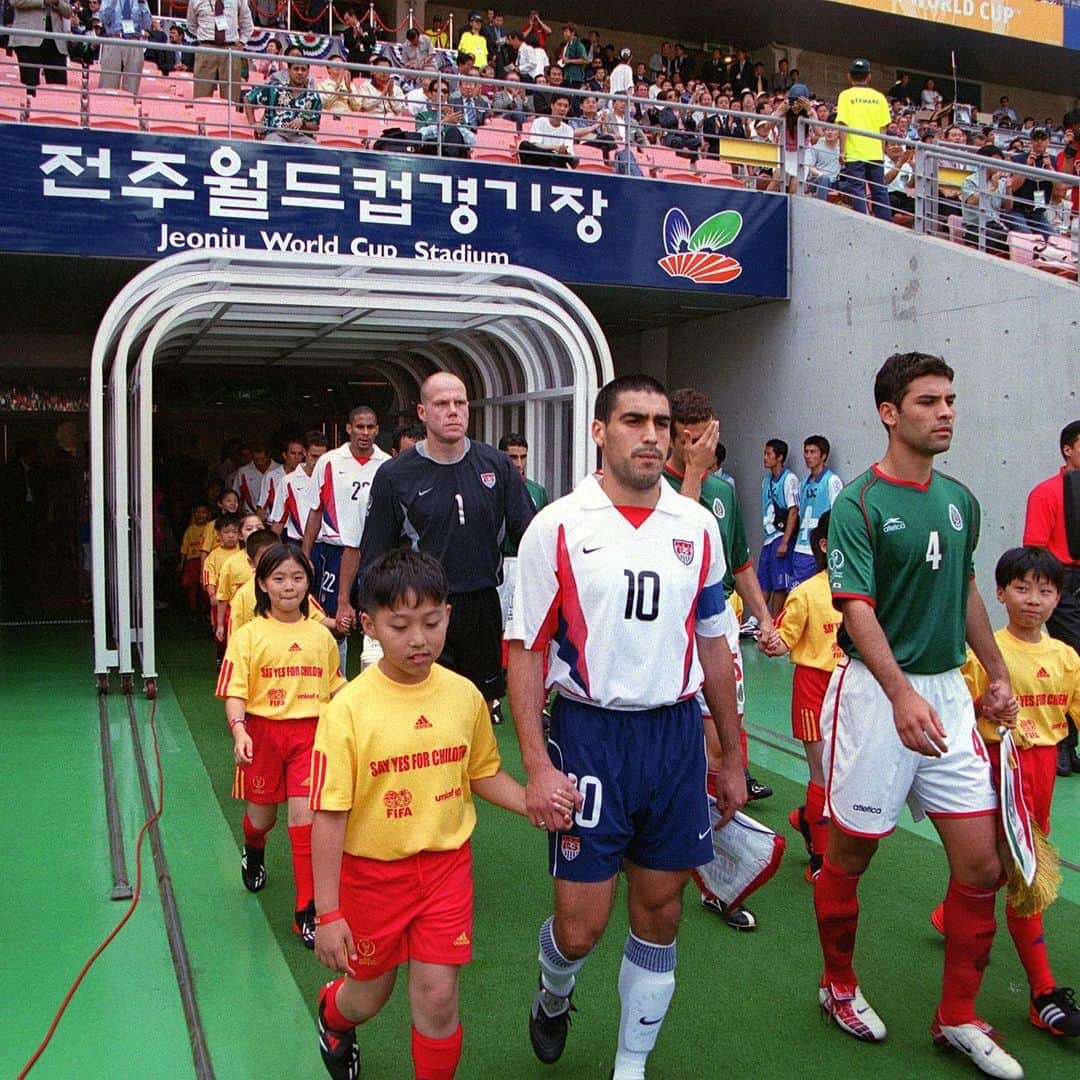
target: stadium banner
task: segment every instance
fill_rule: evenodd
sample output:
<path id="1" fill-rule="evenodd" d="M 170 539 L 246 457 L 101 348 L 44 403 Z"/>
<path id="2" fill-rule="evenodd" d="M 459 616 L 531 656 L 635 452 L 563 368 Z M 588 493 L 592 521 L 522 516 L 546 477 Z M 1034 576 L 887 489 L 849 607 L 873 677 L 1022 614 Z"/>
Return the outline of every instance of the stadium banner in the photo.
<path id="1" fill-rule="evenodd" d="M 0 125 L 0 154 L 5 165 L 5 197 L 0 206 L 0 250 L 155 260 L 188 249 L 266 250 L 399 257 L 485 265 L 520 264 L 568 283 L 629 286 L 785 298 L 788 290 L 788 200 L 781 196 L 699 184 L 682 184 L 567 170 L 496 165 L 418 155 L 342 151 L 312 147 L 19 124 Z"/>
<path id="2" fill-rule="evenodd" d="M 1026 40 L 1061 47 L 1065 42 L 1063 6 L 1041 0 L 832 0 L 832 2 L 888 14 L 893 14 L 946 26 L 997 34 L 1016 40 Z"/>

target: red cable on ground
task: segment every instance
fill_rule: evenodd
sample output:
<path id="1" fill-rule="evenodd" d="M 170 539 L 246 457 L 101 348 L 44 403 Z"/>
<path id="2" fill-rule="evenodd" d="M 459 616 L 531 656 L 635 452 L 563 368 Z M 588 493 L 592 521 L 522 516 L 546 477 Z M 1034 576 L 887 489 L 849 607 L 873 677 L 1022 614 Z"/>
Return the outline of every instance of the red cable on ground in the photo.
<path id="1" fill-rule="evenodd" d="M 135 855 L 136 877 L 132 898 L 124 915 L 89 957 L 64 997 L 42 1041 L 18 1074 L 16 1080 L 24 1080 L 50 1043 L 68 1006 L 91 967 L 132 916 L 141 896 L 142 879 L 141 848 L 145 835 L 149 829 L 162 816 L 164 790 L 162 765 L 155 722 L 156 704 L 156 699 L 151 704 L 149 724 L 151 729 L 158 782 L 158 804 L 156 810 L 143 824 L 137 836 Z"/>

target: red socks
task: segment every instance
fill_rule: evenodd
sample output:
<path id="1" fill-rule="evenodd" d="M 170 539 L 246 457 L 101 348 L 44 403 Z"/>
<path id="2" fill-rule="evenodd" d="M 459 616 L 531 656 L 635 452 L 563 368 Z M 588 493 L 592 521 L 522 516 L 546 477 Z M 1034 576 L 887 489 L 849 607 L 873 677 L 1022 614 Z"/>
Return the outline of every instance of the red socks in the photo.
<path id="1" fill-rule="evenodd" d="M 1050 966 L 1044 933 L 1042 915 L 1021 916 L 1007 904 L 1006 909 L 1007 926 L 1028 979 L 1032 996 L 1038 996 L 1054 989 L 1056 985 Z"/>
<path id="2" fill-rule="evenodd" d="M 825 803 L 826 795 L 824 787 L 811 781 L 807 784 L 805 810 L 805 819 L 811 833 L 811 846 L 814 854 L 824 856 L 827 850 L 828 834 L 828 819 L 825 809 Z"/>
<path id="3" fill-rule="evenodd" d="M 264 849 L 266 841 L 266 836 L 273 827 L 273 824 L 264 830 L 257 829 L 251 821 L 246 811 L 242 820 L 242 826 L 244 839 L 244 843 L 249 846 L 258 849 Z"/>
<path id="4" fill-rule="evenodd" d="M 460 1022 L 455 1032 L 447 1038 L 437 1039 L 422 1035 L 413 1025 L 412 1029 L 412 1055 L 416 1080 L 453 1080 L 461 1056 L 463 1031 Z"/>
<path id="5" fill-rule="evenodd" d="M 984 889 L 950 880 L 944 903 L 945 952 L 942 997 L 937 1016 L 944 1025 L 953 1026 L 972 1022 L 977 1019 L 975 1001 L 989 957 L 996 926 L 994 910 L 996 889 Z"/>
<path id="6" fill-rule="evenodd" d="M 356 1023 L 343 1015 L 337 1007 L 336 1000 L 338 992 L 344 983 L 344 978 L 339 978 L 325 987 L 320 995 L 323 1018 L 328 1028 L 332 1031 L 340 1033 L 345 1033 L 356 1027 Z"/>
<path id="7" fill-rule="evenodd" d="M 293 870 L 296 892 L 295 911 L 301 911 L 314 901 L 314 890 L 311 851 L 311 841 L 312 825 L 290 826 L 288 832 L 291 846 Z"/>
<path id="8" fill-rule="evenodd" d="M 857 983 L 852 965 L 859 911 L 857 895 L 858 875 L 847 874 L 834 865 L 825 858 L 814 888 L 814 902 L 820 941 L 824 959 L 824 982 L 850 987 Z"/>
<path id="9" fill-rule="evenodd" d="M 745 730 L 741 725 L 741 719 L 740 717 L 739 738 L 744 769 L 748 767 L 749 762 L 748 751 L 748 745 L 747 736 Z"/>

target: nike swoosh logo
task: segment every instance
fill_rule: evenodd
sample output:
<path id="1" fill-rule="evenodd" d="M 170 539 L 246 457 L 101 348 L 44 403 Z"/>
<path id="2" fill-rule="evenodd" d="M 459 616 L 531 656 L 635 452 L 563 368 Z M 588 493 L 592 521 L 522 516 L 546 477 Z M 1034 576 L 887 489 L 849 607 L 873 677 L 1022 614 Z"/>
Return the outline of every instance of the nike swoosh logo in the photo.
<path id="1" fill-rule="evenodd" d="M 582 554 L 586 555 L 594 552 L 598 550 L 601 550 L 602 546 L 598 546 L 594 547 L 582 547 Z"/>
<path id="2" fill-rule="evenodd" d="M 418 497 L 422 497 L 434 489 L 429 487 L 430 488 L 418 491 Z"/>
<path id="3" fill-rule="evenodd" d="M 698 840 L 702 839 L 709 835 L 711 828 L 707 828 L 705 831 L 698 834 Z"/>
<path id="4" fill-rule="evenodd" d="M 653 1026 L 662 1022 L 662 1017 L 654 1020 L 650 1020 L 643 1017 L 639 1019 L 639 1024 L 646 1026 Z"/>

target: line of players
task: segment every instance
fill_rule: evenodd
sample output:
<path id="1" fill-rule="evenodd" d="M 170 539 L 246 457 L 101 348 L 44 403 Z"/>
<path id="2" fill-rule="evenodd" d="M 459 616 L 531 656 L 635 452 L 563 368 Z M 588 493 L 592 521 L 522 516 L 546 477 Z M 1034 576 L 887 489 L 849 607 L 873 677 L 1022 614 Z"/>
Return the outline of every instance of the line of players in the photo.
<path id="1" fill-rule="evenodd" d="M 734 648 L 715 646 L 731 634 L 727 594 L 734 588 L 761 620 L 761 648 L 774 656 L 790 650 L 799 668 L 840 673 L 797 682 L 793 713 L 805 721 L 814 713 L 833 733 L 816 776 L 813 757 L 807 803 L 793 822 L 806 837 L 826 969 L 819 997 L 822 1007 L 843 1029 L 860 1038 L 879 1042 L 886 1030 L 860 993 L 852 971 L 858 879 L 909 793 L 933 819 L 944 839 L 953 875 L 941 916 L 947 944 L 944 995 L 933 1025 L 934 1040 L 960 1050 L 990 1075 L 1023 1075 L 974 1014 L 974 1000 L 993 930 L 993 899 L 1000 877 L 992 824 L 996 806 L 984 745 L 971 722 L 970 694 L 955 685 L 966 636 L 980 665 L 968 669 L 988 732 L 1017 718 L 1007 671 L 968 573 L 978 530 L 978 505 L 967 490 L 932 470 L 932 459 L 952 440 L 952 371 L 938 359 L 909 353 L 886 362 L 875 389 L 879 414 L 890 435 L 887 455 L 849 488 L 831 527 L 812 528 L 809 542 L 820 569 L 828 546 L 830 568 L 794 591 L 774 628 L 748 559 L 725 548 L 720 527 L 730 515 L 702 467 L 712 457 L 717 431 L 707 400 L 689 390 L 670 395 L 649 379 L 618 380 L 598 398 L 593 435 L 603 455 L 603 470 L 545 513 L 522 539 L 515 606 L 509 628 L 511 697 L 529 783 L 523 794 L 502 781 L 495 801 L 550 829 L 556 912 L 540 935 L 541 983 L 530 1014 L 530 1036 L 540 1060 L 556 1061 L 565 1043 L 574 978 L 604 928 L 623 859 L 630 882 L 631 925 L 620 982 L 623 1010 L 614 1076 L 640 1076 L 674 989 L 674 934 L 688 869 L 712 857 L 707 832 L 671 842 L 673 799 L 686 808 L 703 797 L 679 771 L 696 762 L 685 732 L 699 730 L 698 683 L 717 729 L 710 750 L 714 793 L 729 816 L 745 799 L 735 697 Z M 314 919 L 337 929 L 319 959 L 349 973 L 319 1004 L 324 1059 L 333 1076 L 358 1076 L 359 1057 L 352 1028 L 375 1013 L 393 986 L 384 979 L 374 996 L 351 989 L 364 948 L 335 900 L 331 917 Z M 1027 589 L 1049 603 L 1062 578 L 1051 557 L 1014 557 L 999 567 L 999 593 L 1010 614 L 1008 633 L 1040 648 L 1051 664 L 1038 618 L 1008 598 Z M 1032 1021 L 1058 1034 L 1080 1034 L 1071 992 L 1046 983 L 1045 942 L 1028 927 L 1023 944 L 1010 914 L 1009 926 L 1032 980 Z M 369 597 L 364 630 L 378 630 L 378 613 L 445 609 L 446 589 L 416 569 L 383 587 L 382 599 Z M 433 1037 L 444 1063 L 461 1049 L 455 1000 L 449 1044 L 414 1028 L 413 1056 L 418 1075 L 453 1075 L 453 1071 L 419 1071 Z M 626 752 L 663 766 L 667 802 L 659 806 L 657 776 L 638 778 L 629 791 L 617 765 Z M 916 578 L 942 617 L 917 620 L 899 592 Z M 680 688 L 665 686 L 655 658 L 670 653 L 673 637 L 685 655 Z M 626 649 L 643 652 L 638 671 L 650 686 L 626 686 Z M 621 750 L 609 745 L 612 732 L 643 712 L 645 717 Z M 547 692 L 558 690 L 549 742 L 539 733 Z M 1076 687 L 1076 667 L 1056 656 L 1055 675 Z M 409 655 L 428 673 L 441 647 Z M 822 752 L 821 732 L 804 723 L 801 737 Z M 838 623 L 833 600 L 845 611 L 839 646 L 827 639 Z M 682 731 L 675 772 L 665 739 Z M 1048 824 L 1049 796 L 1041 792 L 1035 813 Z M 683 521 L 696 500 L 711 513 Z M 883 580 L 877 559 L 903 571 Z M 613 647 L 622 675 L 602 659 Z M 410 955 L 399 934 L 391 955 Z M 668 486 L 692 498 L 671 503 Z M 611 555 L 589 561 L 588 555 L 606 545 Z M 399 662 L 382 656 L 375 671 Z M 384 566 L 372 560 L 373 584 Z"/>

